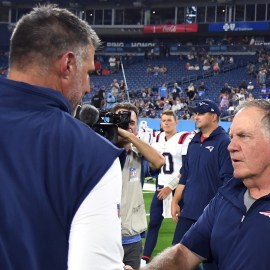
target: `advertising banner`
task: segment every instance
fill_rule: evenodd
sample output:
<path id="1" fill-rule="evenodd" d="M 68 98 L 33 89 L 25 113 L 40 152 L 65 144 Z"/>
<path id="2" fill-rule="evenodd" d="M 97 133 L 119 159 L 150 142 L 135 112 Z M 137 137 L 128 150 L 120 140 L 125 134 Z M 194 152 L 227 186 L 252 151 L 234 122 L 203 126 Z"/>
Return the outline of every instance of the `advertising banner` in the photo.
<path id="1" fill-rule="evenodd" d="M 159 33 L 157 34 L 164 33 L 185 33 L 185 32 L 189 33 L 194 32 L 198 32 L 198 24 L 194 23 L 192 24 L 179 24 L 161 25 L 145 25 L 144 28 L 144 34 L 150 34 Z"/>
<path id="2" fill-rule="evenodd" d="M 230 23 L 215 23 L 209 24 L 208 29 L 209 32 L 228 32 L 247 31 L 268 31 L 270 28 L 270 23 L 268 22 L 232 22 Z"/>

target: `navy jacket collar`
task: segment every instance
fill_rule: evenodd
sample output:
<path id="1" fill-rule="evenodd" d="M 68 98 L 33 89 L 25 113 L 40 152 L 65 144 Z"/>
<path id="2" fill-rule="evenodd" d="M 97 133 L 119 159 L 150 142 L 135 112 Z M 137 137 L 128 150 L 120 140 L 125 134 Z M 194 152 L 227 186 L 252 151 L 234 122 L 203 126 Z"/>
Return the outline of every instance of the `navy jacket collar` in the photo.
<path id="1" fill-rule="evenodd" d="M 220 126 L 218 126 L 217 129 L 214 130 L 206 140 L 210 139 L 220 134 L 222 134 L 226 133 L 224 129 Z M 201 139 L 202 132 L 199 131 L 199 132 L 195 134 L 193 141 L 200 142 L 200 137 Z"/>
<path id="2" fill-rule="evenodd" d="M 25 83 L 11 80 L 4 77 L 0 77 L 1 84 L 10 85 L 9 91 L 0 91 L 0 96 L 7 98 L 12 99 L 13 104 L 20 108 L 20 104 L 24 103 L 23 104 L 24 107 L 31 106 L 32 108 L 37 100 L 37 106 L 41 107 L 43 106 L 52 106 L 59 107 L 60 109 L 69 113 L 72 111 L 69 103 L 67 99 L 59 92 L 50 88 L 41 87 L 32 85 Z M 30 94 L 32 98 L 27 98 Z"/>

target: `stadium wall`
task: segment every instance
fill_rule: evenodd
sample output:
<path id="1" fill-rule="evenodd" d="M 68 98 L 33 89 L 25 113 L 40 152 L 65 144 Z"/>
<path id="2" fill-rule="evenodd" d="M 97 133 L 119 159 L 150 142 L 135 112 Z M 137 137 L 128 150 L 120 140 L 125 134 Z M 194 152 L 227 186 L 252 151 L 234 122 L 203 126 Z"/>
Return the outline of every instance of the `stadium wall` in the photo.
<path id="1" fill-rule="evenodd" d="M 195 128 L 196 130 L 195 121 L 191 120 L 190 120 L 179 120 L 178 123 L 177 130 L 178 132 L 185 131 L 193 131 Z M 140 118 L 139 120 L 139 124 L 142 121 L 146 121 L 148 125 L 148 127 L 153 129 L 155 130 L 159 130 L 160 128 L 160 119 L 154 119 L 144 118 Z M 219 125 L 223 127 L 225 130 L 227 132 L 231 124 L 231 122 L 219 122 Z"/>

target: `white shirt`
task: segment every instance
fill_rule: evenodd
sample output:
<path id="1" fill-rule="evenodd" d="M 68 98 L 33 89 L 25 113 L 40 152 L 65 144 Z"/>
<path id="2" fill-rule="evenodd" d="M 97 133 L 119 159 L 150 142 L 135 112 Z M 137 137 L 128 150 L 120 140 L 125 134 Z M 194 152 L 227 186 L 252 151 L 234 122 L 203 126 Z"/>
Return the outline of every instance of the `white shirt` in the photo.
<path id="1" fill-rule="evenodd" d="M 69 241 L 68 268 L 70 270 L 116 270 L 123 269 L 124 265 L 122 261 L 123 257 L 123 250 L 121 240 L 121 223 L 119 214 L 121 197 L 122 179 L 122 174 L 119 159 L 117 158 L 113 164 L 98 183 L 81 204 L 73 219 L 71 226 Z"/>
<path id="2" fill-rule="evenodd" d="M 161 167 L 160 172 L 158 176 L 158 184 L 161 185 L 167 186 L 170 181 L 179 174 L 180 169 L 182 165 L 182 155 L 186 155 L 187 151 L 188 145 L 194 134 L 189 134 L 182 144 L 179 143 L 180 138 L 185 132 L 178 132 L 168 140 L 166 140 L 165 132 L 162 132 L 159 136 L 158 142 L 154 141 L 152 144 L 153 147 L 165 157 L 166 164 Z"/>

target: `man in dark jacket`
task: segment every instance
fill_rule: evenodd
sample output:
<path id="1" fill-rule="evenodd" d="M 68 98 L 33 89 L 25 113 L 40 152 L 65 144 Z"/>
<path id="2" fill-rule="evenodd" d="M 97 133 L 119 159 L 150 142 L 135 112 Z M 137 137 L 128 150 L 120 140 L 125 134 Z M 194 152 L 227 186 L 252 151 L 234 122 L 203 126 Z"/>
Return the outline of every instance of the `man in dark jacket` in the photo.
<path id="1" fill-rule="evenodd" d="M 11 38 L 9 78 L 0 78 L 0 128 L 1 132 L 0 143 L 1 152 L 0 159 L 0 229 L 0 269 L 10 270 L 21 269 L 57 270 L 110 269 L 123 269 L 120 218 L 118 214 L 120 206 L 121 188 L 121 169 L 118 157 L 121 151 L 81 122 L 73 117 L 74 113 L 84 94 L 90 92 L 89 73 L 94 70 L 94 54 L 100 43 L 99 38 L 89 25 L 67 10 L 58 8 L 54 5 L 38 6 L 30 13 L 23 16 L 16 25 Z M 105 224 L 110 224 L 110 230 L 104 230 Z"/>
<path id="2" fill-rule="evenodd" d="M 195 223 L 209 202 L 215 195 L 220 187 L 233 176 L 233 169 L 230 157 L 227 148 L 230 142 L 229 135 L 225 132 L 223 128 L 218 125 L 220 112 L 217 104 L 210 100 L 204 100 L 195 107 L 188 108 L 195 114 L 196 127 L 200 130 L 193 138 L 189 145 L 186 158 L 180 171 L 181 177 L 172 202 L 172 215 L 174 220 L 177 224 L 173 240 L 173 244 L 179 243 L 183 236 L 193 223 Z M 210 264 L 205 263 L 204 269 L 216 269 Z M 179 201 L 182 200 L 184 205 L 180 212 Z"/>
<path id="3" fill-rule="evenodd" d="M 270 169 L 270 163 L 269 159 L 270 153 L 270 103 L 263 100 L 254 100 L 243 104 L 233 120 L 230 131 L 231 142 L 228 147 L 234 168 L 234 178 L 220 188 L 217 194 L 211 201 L 198 220 L 185 235 L 180 243 L 168 249 L 153 259 L 151 263 L 146 266 L 143 270 L 191 270 L 207 258 L 212 257 L 217 264 L 219 270 L 238 269 L 269 269 L 270 262 L 269 251 L 270 245 L 269 238 L 270 228 L 269 224 L 270 208 L 270 183 L 269 179 Z"/>

